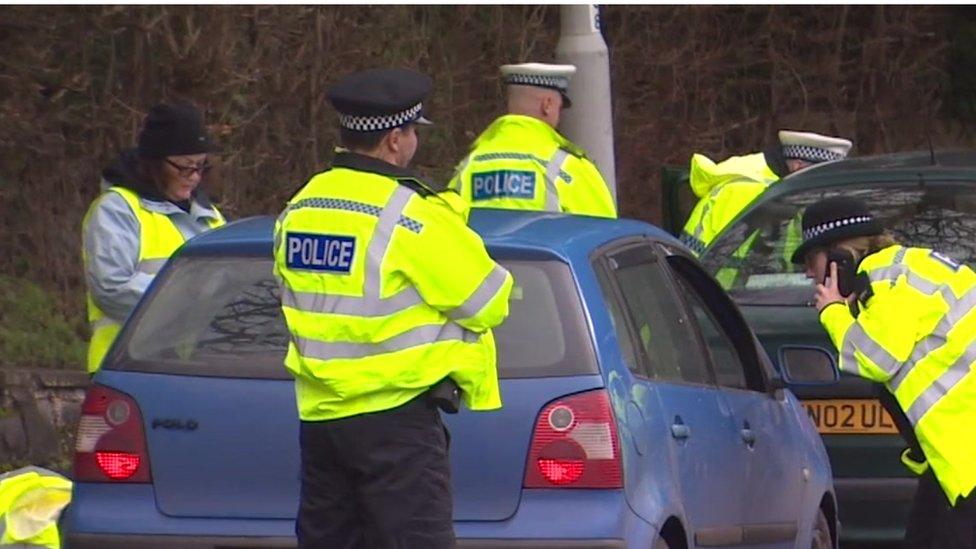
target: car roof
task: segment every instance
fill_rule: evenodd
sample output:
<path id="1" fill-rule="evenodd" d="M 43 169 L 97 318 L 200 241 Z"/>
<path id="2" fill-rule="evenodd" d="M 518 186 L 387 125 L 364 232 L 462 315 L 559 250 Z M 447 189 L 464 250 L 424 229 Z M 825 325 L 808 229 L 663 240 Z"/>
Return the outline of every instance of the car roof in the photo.
<path id="1" fill-rule="evenodd" d="M 789 175 L 772 185 L 744 211 L 740 213 L 740 218 L 753 209 L 770 200 L 801 191 L 847 184 L 869 184 L 873 186 L 886 183 L 901 184 L 907 181 L 968 181 L 976 183 L 976 150 L 952 150 L 948 151 L 919 151 L 856 157 L 815 165 Z"/>
<path id="2" fill-rule="evenodd" d="M 587 256 L 593 249 L 611 241 L 629 236 L 643 235 L 683 247 L 676 239 L 661 229 L 645 222 L 628 219 L 611 219 L 565 214 L 507 210 L 473 209 L 470 218 L 470 226 L 482 236 L 489 247 L 495 250 L 535 251 L 557 256 L 569 262 L 575 256 Z M 270 216 L 256 216 L 232 222 L 217 230 L 204 233 L 192 239 L 179 251 L 179 255 L 217 255 L 242 254 L 271 255 L 274 218 Z"/>

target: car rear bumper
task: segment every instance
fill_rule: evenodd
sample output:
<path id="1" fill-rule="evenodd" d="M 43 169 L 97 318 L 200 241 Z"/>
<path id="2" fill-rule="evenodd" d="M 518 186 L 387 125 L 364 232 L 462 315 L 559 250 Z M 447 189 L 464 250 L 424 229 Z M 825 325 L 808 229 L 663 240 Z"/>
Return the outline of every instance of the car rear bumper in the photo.
<path id="1" fill-rule="evenodd" d="M 247 549 L 296 547 L 293 519 L 259 519 L 170 517 L 157 512 L 152 485 L 103 485 L 79 483 L 75 485 L 73 500 L 63 515 L 61 525 L 65 549 L 109 549 L 137 547 L 147 549 L 178 547 L 192 549 Z M 607 490 L 525 490 L 522 495 L 517 512 L 505 521 L 455 521 L 457 547 L 464 549 L 496 549 L 516 547 L 534 548 L 609 549 L 629 547 L 628 541 L 652 539 L 657 530 L 630 510 L 621 491 Z"/>
<path id="2" fill-rule="evenodd" d="M 66 549 L 129 549 L 135 547 L 142 549 L 169 549 L 176 547 L 183 549 L 261 549 L 297 548 L 295 538 L 210 537 L 115 535 L 73 534 L 68 537 L 65 545 Z M 520 539 L 458 539 L 457 549 L 499 549 L 515 547 L 529 549 L 623 549 L 627 547 L 625 540 L 566 540 L 552 539 L 542 540 Z"/>
<path id="3" fill-rule="evenodd" d="M 918 481 L 913 478 L 834 478 L 834 485 L 837 498 L 841 525 L 840 537 L 841 541 L 880 542 L 891 542 L 903 539 L 912 502 Z"/>

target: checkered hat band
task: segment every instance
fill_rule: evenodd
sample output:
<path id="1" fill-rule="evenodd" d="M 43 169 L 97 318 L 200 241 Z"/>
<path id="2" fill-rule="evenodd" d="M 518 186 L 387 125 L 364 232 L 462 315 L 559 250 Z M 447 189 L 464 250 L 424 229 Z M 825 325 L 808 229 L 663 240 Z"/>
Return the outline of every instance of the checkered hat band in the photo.
<path id="1" fill-rule="evenodd" d="M 354 131 L 367 132 L 386 130 L 399 127 L 418 119 L 422 110 L 422 102 L 403 111 L 389 115 L 375 116 L 361 116 L 339 113 L 339 122 L 341 127 Z"/>
<path id="2" fill-rule="evenodd" d="M 536 86 L 540 87 L 553 88 L 564 91 L 568 89 L 568 80 L 563 77 L 519 74 L 508 74 L 505 79 L 506 84 Z"/>
<path id="3" fill-rule="evenodd" d="M 788 159 L 797 159 L 815 163 L 842 159 L 843 155 L 818 147 L 803 145 L 783 145 L 782 150 L 783 156 Z"/>
<path id="4" fill-rule="evenodd" d="M 847 226 L 871 222 L 874 218 L 871 216 L 856 216 L 848 218 L 836 220 L 813 226 L 807 229 L 803 230 L 803 236 L 804 240 L 808 240 L 833 230 Z"/>

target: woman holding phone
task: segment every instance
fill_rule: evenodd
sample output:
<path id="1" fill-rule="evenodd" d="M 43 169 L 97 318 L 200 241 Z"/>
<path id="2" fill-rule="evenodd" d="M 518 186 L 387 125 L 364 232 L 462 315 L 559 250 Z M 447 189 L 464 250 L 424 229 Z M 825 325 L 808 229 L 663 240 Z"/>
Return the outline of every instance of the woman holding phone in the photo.
<path id="1" fill-rule="evenodd" d="M 803 244 L 792 254 L 793 263 L 805 265 L 807 275 L 816 285 L 815 303 L 823 326 L 837 349 L 839 369 L 884 384 L 899 408 L 892 414 L 910 445 L 901 457 L 908 467 L 921 477 L 905 539 L 914 547 L 967 548 L 976 546 L 976 446 L 973 442 L 976 418 L 976 272 L 936 251 L 897 245 L 859 199 L 840 196 L 822 200 L 805 209 L 802 221 Z"/>

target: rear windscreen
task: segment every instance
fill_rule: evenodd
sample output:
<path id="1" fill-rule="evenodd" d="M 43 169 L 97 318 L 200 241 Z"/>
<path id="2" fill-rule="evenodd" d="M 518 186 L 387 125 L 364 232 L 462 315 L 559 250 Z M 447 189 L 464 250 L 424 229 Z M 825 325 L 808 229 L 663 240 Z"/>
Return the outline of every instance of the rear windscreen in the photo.
<path id="1" fill-rule="evenodd" d="M 280 307 L 278 285 L 272 274 L 272 260 L 258 257 L 228 257 L 220 258 L 187 257 L 177 260 L 167 269 L 123 331 L 119 345 L 104 367 L 110 369 L 194 375 L 260 378 L 291 378 L 283 364 L 288 337 Z M 500 378 L 574 375 L 597 372 L 588 330 L 571 272 L 565 264 L 549 260 L 502 260 L 502 264 L 512 273 L 516 281 L 510 301 L 510 316 L 495 331 Z"/>

